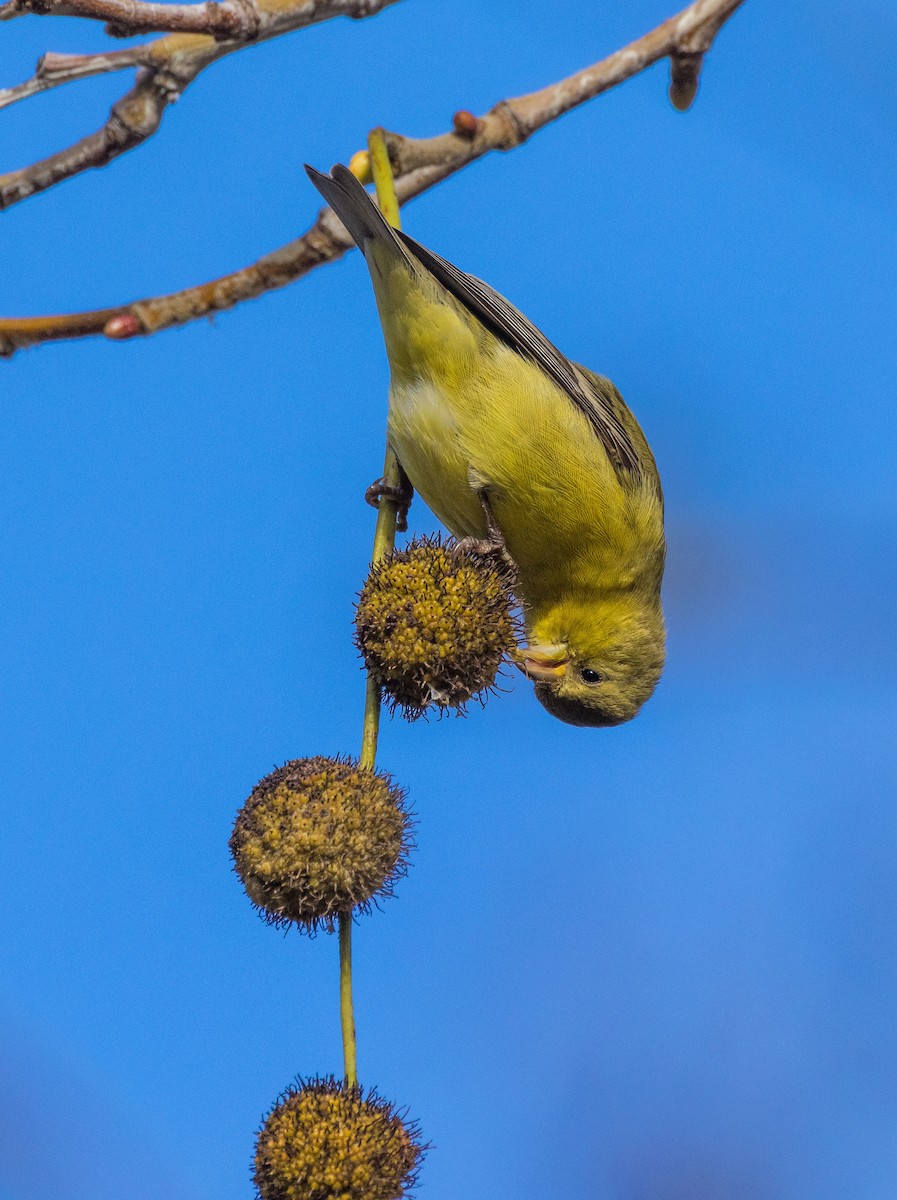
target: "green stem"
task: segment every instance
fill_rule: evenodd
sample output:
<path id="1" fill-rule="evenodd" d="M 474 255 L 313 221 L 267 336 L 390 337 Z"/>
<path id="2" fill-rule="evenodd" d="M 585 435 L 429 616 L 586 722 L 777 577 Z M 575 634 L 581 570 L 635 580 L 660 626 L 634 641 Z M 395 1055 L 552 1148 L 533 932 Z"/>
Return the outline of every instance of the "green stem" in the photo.
<path id="1" fill-rule="evenodd" d="M 349 1086 L 357 1086 L 357 1055 L 352 983 L 352 912 L 339 915 L 340 979 L 340 1006 L 345 1078 Z M 394 227 L 399 227 L 399 213 L 391 167 L 382 130 L 371 131 L 369 143 L 373 177 L 381 210 Z M 376 760 L 381 702 L 379 687 L 369 674 L 367 679 L 360 760 L 361 769 L 373 770 Z M 395 542 L 397 507 L 394 501 L 384 496 L 379 503 L 371 560 L 373 565 L 390 552 Z M 398 489 L 401 481 L 398 460 L 388 444 L 382 478 L 387 487 Z"/>
<path id="2" fill-rule="evenodd" d="M 399 206 L 395 188 L 394 179 L 383 129 L 378 128 L 371 131 L 368 140 L 368 148 L 371 164 L 371 172 L 376 191 L 379 207 L 386 220 L 395 228 L 400 228 Z"/>
<path id="3" fill-rule="evenodd" d="M 353 1087 L 358 1084 L 357 1069 L 356 1038 L 352 989 L 352 912 L 342 912 L 339 916 L 340 976 L 340 1010 L 343 1044 L 345 1081 L 348 1086 Z"/>

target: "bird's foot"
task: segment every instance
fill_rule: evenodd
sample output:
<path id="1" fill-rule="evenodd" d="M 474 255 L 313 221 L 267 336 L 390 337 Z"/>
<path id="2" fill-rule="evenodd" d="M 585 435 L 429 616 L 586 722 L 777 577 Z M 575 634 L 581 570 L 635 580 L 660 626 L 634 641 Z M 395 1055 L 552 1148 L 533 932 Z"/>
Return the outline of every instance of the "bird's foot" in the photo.
<path id="1" fill-rule="evenodd" d="M 487 534 L 486 538 L 465 537 L 458 540 L 455 548 L 458 553 L 471 553 L 489 557 L 498 557 L 517 577 L 517 567 L 507 548 L 503 535 L 496 521 L 488 494 L 485 490 L 481 489 L 476 492 L 486 519 Z"/>
<path id="2" fill-rule="evenodd" d="M 414 490 L 408 478 L 400 466 L 400 481 L 397 486 L 389 483 L 382 476 L 368 487 L 365 492 L 365 499 L 368 504 L 375 508 L 379 509 L 381 500 L 385 499 L 393 503 L 396 509 L 396 531 L 405 532 L 408 527 L 407 516 L 414 494 Z"/>

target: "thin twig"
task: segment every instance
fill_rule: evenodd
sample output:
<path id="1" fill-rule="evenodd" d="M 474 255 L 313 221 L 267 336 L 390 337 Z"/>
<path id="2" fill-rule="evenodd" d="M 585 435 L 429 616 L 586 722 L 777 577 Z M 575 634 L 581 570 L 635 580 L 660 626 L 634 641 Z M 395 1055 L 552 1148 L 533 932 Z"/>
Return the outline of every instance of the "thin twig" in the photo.
<path id="1" fill-rule="evenodd" d="M 38 62 L 34 76 L 21 84 L 6 88 L 0 88 L 0 109 L 39 93 L 69 82 L 119 70 L 148 64 L 144 46 L 86 55 L 45 53 Z"/>
<path id="2" fill-rule="evenodd" d="M 718 31 L 744 0 L 697 0 L 678 14 L 600 62 L 542 90 L 499 103 L 480 118 L 464 112 L 456 114 L 452 131 L 427 139 L 410 139 L 397 134 L 385 134 L 402 204 L 492 151 L 512 149 L 566 112 L 638 74 L 659 60 L 689 54 L 705 55 Z M 340 258 L 353 243 L 339 221 L 325 208 L 306 234 L 248 267 L 216 280 L 172 294 L 87 313 L 20 319 L 0 319 L 0 354 L 12 354 L 17 348 L 47 341 L 106 332 L 108 336 L 127 337 L 150 333 L 219 311 L 293 281 L 321 264 Z"/>

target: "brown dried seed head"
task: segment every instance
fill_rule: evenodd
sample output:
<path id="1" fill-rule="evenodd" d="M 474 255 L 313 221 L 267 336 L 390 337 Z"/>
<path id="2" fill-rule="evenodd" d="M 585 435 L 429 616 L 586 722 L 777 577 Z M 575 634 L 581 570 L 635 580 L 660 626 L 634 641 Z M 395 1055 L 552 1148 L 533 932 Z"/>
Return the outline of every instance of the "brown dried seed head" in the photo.
<path id="1" fill-rule="evenodd" d="M 288 1090 L 267 1117 L 257 1138 L 254 1178 L 261 1200 L 400 1200 L 413 1184 L 417 1168 L 424 1151 L 416 1124 L 402 1120 L 391 1105 L 376 1095 L 331 1079 L 313 1080 Z"/>
<path id="2" fill-rule="evenodd" d="M 516 623 L 513 617 L 510 572 L 497 558 L 463 550 L 438 538 L 413 540 L 404 550 L 396 551 L 372 568 L 359 598 L 356 613 L 356 642 L 367 667 L 394 708 L 399 707 L 409 719 L 415 719 L 431 707 L 462 709 L 471 698 L 493 686 L 503 658 L 515 645 Z"/>
<path id="3" fill-rule="evenodd" d="M 406 873 L 411 841 L 412 818 L 406 807 L 404 793 L 385 773 L 361 769 L 354 760 L 318 757 L 290 761 L 260 781 L 237 816 L 230 842 L 235 867 L 249 897 L 272 923 L 294 923 L 310 933 L 321 927 L 332 931 L 337 915 L 357 908 L 366 911 L 373 901 L 390 896 L 395 882 Z"/>

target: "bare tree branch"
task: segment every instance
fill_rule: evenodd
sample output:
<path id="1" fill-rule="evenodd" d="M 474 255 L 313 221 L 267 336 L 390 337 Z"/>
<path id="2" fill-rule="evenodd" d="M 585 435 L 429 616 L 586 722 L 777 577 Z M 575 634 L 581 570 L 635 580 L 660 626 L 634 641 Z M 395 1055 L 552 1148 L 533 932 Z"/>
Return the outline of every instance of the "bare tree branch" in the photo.
<path id="1" fill-rule="evenodd" d="M 156 133 L 166 109 L 208 65 L 246 45 L 238 37 L 222 41 L 205 34 L 176 33 L 128 50 L 88 56 L 44 55 L 33 78 L 20 85 L 0 91 L 0 107 L 73 80 L 137 65 L 142 66 L 135 86 L 116 102 L 104 127 L 42 161 L 0 176 L 0 211 L 90 168 L 103 166 Z M 259 16 L 253 40 L 265 40 L 341 15 L 359 18 L 372 15 L 398 0 L 245 0 Z M 207 10 L 210 6 L 200 4 L 178 6 L 143 4 L 138 0 L 83 0 L 85 6 L 126 10 L 158 9 Z M 0 8 L 1 19 L 21 14 L 20 4 L 41 4 L 41 12 L 48 9 L 43 0 L 14 0 Z M 66 0 L 65 12 L 78 8 L 82 0 Z M 141 26 L 116 26 L 129 35 Z M 241 5 L 244 0 L 227 0 L 228 4 Z M 63 11 L 62 3 L 51 11 Z"/>
<path id="2" fill-rule="evenodd" d="M 388 132 L 386 138 L 397 179 L 397 193 L 402 204 L 491 151 L 513 149 L 538 130 L 570 110 L 647 69 L 662 58 L 670 58 L 672 66 L 671 98 L 682 100 L 682 87 L 694 94 L 701 60 L 724 23 L 745 0 L 696 0 L 677 15 L 600 62 L 542 90 L 498 103 L 479 119 L 468 112 L 455 113 L 452 131 L 427 139 L 412 139 Z M 324 209 L 306 234 L 255 263 L 220 279 L 168 295 L 87 313 L 20 319 L 0 319 L 0 354 L 11 355 L 18 348 L 47 341 L 103 333 L 114 339 L 151 333 L 229 308 L 301 277 L 317 266 L 341 257 L 353 243 L 330 209 Z M 679 61 L 690 56 L 690 74 L 683 80 Z"/>
<path id="3" fill-rule="evenodd" d="M 0 8 L 0 21 L 28 14 L 70 16 L 106 21 L 109 32 L 115 36 L 128 37 L 151 32 L 177 32 L 207 35 L 218 41 L 236 40 L 243 41 L 271 35 L 269 28 L 277 23 L 284 7 L 259 0 L 210 0 L 195 4 L 156 3 L 151 0 L 7 0 Z M 358 18 L 370 16 L 396 0 L 303 0 L 302 4 L 294 5 L 296 21 L 288 27 L 293 29 L 342 15 Z"/>
<path id="4" fill-rule="evenodd" d="M 673 63 L 684 54 L 705 54 L 720 28 L 745 0 L 696 0 L 691 5 L 650 32 L 594 65 L 536 92 L 497 104 L 488 114 L 478 119 L 472 132 L 466 136 L 457 130 L 428 139 L 411 139 L 391 133 L 388 138 L 391 158 L 395 170 L 400 176 L 419 167 L 443 164 L 455 170 L 493 150 L 508 150 L 527 140 L 534 132 L 583 103 L 633 77 L 663 58 L 669 57 Z M 672 87 L 677 88 L 674 67 Z"/>
<path id="5" fill-rule="evenodd" d="M 0 210 L 48 188 L 89 168 L 103 166 L 156 133 L 167 105 L 174 101 L 202 68 L 189 62 L 174 70 L 141 69 L 135 86 L 113 105 L 108 120 L 102 128 L 63 150 L 25 168 L 0 176 Z"/>
<path id="6" fill-rule="evenodd" d="M 254 0 L 209 0 L 205 3 L 187 4 L 154 3 L 137 0 L 8 0 L 0 9 L 0 20 L 8 20 L 25 14 L 71 16 L 105 21 L 110 35 L 124 37 L 153 32 L 177 32 L 206 34 L 217 40 L 251 40 L 258 36 L 261 16 Z"/>

